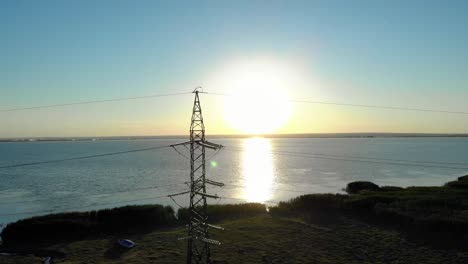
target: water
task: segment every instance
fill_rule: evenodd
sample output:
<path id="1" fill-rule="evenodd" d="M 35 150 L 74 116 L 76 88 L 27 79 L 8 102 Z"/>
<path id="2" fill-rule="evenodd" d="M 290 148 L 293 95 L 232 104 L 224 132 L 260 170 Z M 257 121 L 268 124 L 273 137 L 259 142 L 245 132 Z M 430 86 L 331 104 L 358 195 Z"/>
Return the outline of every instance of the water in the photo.
<path id="1" fill-rule="evenodd" d="M 273 203 L 307 193 L 332 193 L 341 192 L 348 182 L 359 180 L 369 180 L 381 185 L 409 186 L 418 185 L 440 185 L 466 173 L 468 169 L 453 169 L 430 167 L 423 167 L 349 161 L 358 157 L 371 157 L 377 162 L 401 162 L 377 159 L 415 160 L 460 163 L 467 165 L 445 164 L 428 164 L 432 166 L 468 167 L 468 138 L 280 138 L 274 139 L 251 138 L 247 139 L 218 139 L 213 141 L 229 147 L 217 153 L 207 152 L 207 178 L 226 183 L 225 188 L 210 187 L 208 192 L 227 198 L 215 200 L 209 203 L 262 202 Z M 0 223 L 7 223 L 23 218 L 52 212 L 89 210 L 131 204 L 158 203 L 176 206 L 168 197 L 153 198 L 187 190 L 186 182 L 189 176 L 189 161 L 170 148 L 104 157 L 5 169 L 0 169 Z M 11 164 L 56 159 L 173 144 L 180 140 L 157 139 L 153 140 L 56 142 L 0 143 L 0 166 Z M 180 205 L 187 205 L 187 195 L 174 198 Z M 299 153 L 318 153 L 320 159 L 311 158 Z M 180 148 L 181 153 L 188 154 L 186 149 Z"/>

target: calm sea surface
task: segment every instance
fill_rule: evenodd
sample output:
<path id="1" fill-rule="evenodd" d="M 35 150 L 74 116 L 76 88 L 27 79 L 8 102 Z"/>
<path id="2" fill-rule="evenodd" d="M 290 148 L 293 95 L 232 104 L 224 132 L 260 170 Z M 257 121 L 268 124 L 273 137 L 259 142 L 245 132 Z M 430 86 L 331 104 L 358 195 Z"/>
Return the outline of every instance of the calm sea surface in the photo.
<path id="1" fill-rule="evenodd" d="M 252 138 L 248 139 L 217 139 L 212 141 L 228 147 L 217 153 L 207 152 L 207 178 L 226 183 L 225 187 L 210 187 L 209 192 L 226 198 L 208 201 L 212 203 L 259 202 L 273 203 L 306 193 L 338 193 L 349 182 L 359 180 L 369 180 L 381 185 L 411 186 L 416 185 L 440 185 L 457 177 L 468 173 L 468 138 L 327 138 L 273 139 Z M 151 151 L 14 168 L 0 169 L 0 223 L 6 223 L 30 216 L 63 211 L 81 211 L 132 204 L 157 203 L 176 206 L 168 197 L 158 197 L 187 190 L 185 182 L 189 180 L 189 161 L 170 148 L 165 148 Z M 156 139 L 150 140 L 65 142 L 0 143 L 0 166 L 19 163 L 58 159 L 151 147 L 172 144 L 181 140 Z M 187 205 L 187 195 L 174 198 L 180 205 Z M 401 163 L 429 166 L 427 167 L 397 165 Z M 405 162 L 401 160 L 424 161 L 438 163 Z M 186 148 L 178 148 L 182 154 L 188 155 Z M 436 166 L 461 168 L 460 169 L 440 168 Z M 306 153 L 317 154 L 312 156 Z"/>

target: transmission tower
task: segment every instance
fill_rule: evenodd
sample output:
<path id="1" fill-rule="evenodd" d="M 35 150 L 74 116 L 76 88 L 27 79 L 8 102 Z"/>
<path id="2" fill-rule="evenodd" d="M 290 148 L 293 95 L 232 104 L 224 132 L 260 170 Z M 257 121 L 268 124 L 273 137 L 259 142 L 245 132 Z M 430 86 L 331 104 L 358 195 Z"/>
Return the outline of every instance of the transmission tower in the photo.
<path id="1" fill-rule="evenodd" d="M 206 141 L 205 136 L 205 130 L 199 96 L 199 93 L 204 93 L 199 86 L 193 92 L 195 95 L 190 128 L 190 141 L 173 145 L 174 148 L 179 145 L 189 146 L 190 152 L 190 179 L 189 186 L 190 202 L 188 210 L 189 215 L 188 230 L 187 236 L 181 239 L 187 239 L 187 253 L 186 264 L 198 263 L 207 264 L 211 263 L 210 244 L 220 245 L 220 242 L 210 238 L 208 228 L 223 229 L 220 227 L 208 224 L 207 205 L 207 198 L 219 199 L 219 196 L 206 193 L 206 184 L 210 184 L 216 186 L 223 186 L 223 183 L 213 181 L 206 178 L 206 170 L 205 163 L 206 149 L 219 150 L 224 146 Z"/>

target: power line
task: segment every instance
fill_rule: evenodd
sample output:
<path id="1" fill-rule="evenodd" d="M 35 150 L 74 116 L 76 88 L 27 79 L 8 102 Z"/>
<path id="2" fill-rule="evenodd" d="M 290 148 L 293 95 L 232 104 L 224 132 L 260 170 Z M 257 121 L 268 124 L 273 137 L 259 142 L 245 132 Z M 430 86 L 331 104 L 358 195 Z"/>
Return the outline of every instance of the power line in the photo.
<path id="1" fill-rule="evenodd" d="M 186 156 L 179 151 L 177 150 L 176 146 L 172 145 L 171 146 L 179 155 L 188 160 L 189 160 L 189 157 Z"/>
<path id="2" fill-rule="evenodd" d="M 420 163 L 424 164 L 425 163 L 434 164 L 451 165 L 455 165 L 468 166 L 468 164 L 467 163 L 445 162 L 431 161 L 413 160 L 395 159 L 381 158 L 365 157 L 361 156 L 339 155 L 334 155 L 318 153 L 296 152 L 284 151 L 280 151 L 283 153 L 288 153 L 304 155 L 319 156 L 331 157 L 346 158 L 358 159 L 371 160 L 375 160 L 394 161 L 403 162 L 416 163 Z"/>
<path id="3" fill-rule="evenodd" d="M 154 98 L 172 96 L 188 94 L 190 94 L 190 92 L 181 92 L 179 93 L 157 94 L 153 95 L 149 95 L 133 97 L 128 97 L 109 99 L 98 100 L 88 101 L 75 102 L 59 104 L 36 106 L 17 108 L 6 109 L 4 110 L 0 110 L 0 112 L 10 112 L 27 110 L 38 109 L 50 108 L 70 106 L 79 105 L 85 105 L 90 104 L 103 103 L 121 101 L 134 100 Z"/>
<path id="4" fill-rule="evenodd" d="M 320 104 L 327 105 L 348 106 L 353 107 L 372 108 L 376 108 L 394 110 L 410 111 L 427 112 L 439 113 L 456 114 L 468 115 L 468 112 L 460 111 L 451 111 L 447 110 L 429 109 L 418 108 L 404 107 L 398 107 L 394 106 L 376 105 L 358 104 L 344 103 L 324 101 L 313 101 L 305 100 L 289 99 L 288 102 L 301 103 Z M 217 93 L 205 92 L 209 95 L 226 96 L 233 96 L 233 95 L 221 93 Z"/>
<path id="5" fill-rule="evenodd" d="M 110 195 L 120 193 L 129 193 L 137 191 L 153 189 L 158 189 L 156 188 L 175 186 L 181 185 L 185 185 L 185 183 L 181 182 L 183 183 L 177 183 L 164 185 L 160 185 L 147 187 L 137 188 L 129 190 L 118 191 L 112 192 L 102 193 L 83 195 L 79 195 L 66 197 L 60 198 L 63 199 L 71 199 L 88 197 L 95 196 L 106 195 Z M 26 200 L 7 202 L 0 202 L 0 205 L 7 204 L 24 204 L 33 202 L 50 201 L 48 200 L 58 199 L 56 198 L 45 198 L 43 199 L 38 199 Z"/>
<path id="6" fill-rule="evenodd" d="M 310 155 L 326 156 L 335 157 L 355 158 L 360 159 L 377 160 L 392 161 L 403 162 L 420 163 L 424 164 L 425 163 L 434 164 L 451 165 L 455 165 L 468 166 L 468 164 L 464 163 L 450 162 L 427 161 L 417 160 L 408 160 L 398 159 L 380 158 L 376 158 L 357 156 L 337 155 L 322 154 L 316 153 L 310 153 Z M 308 154 L 306 153 L 301 153 L 304 154 Z"/>
<path id="7" fill-rule="evenodd" d="M 38 214 L 45 213 L 62 212 L 70 210 L 75 210 L 85 208 L 116 204 L 122 203 L 135 202 L 153 199 L 162 198 L 172 198 L 175 194 L 167 194 L 165 195 L 148 197 L 139 199 L 127 200 L 123 201 L 119 201 L 82 206 L 61 208 L 48 210 L 34 211 L 25 211 L 16 213 L 6 214 L 0 214 L 0 217 L 17 215 L 30 214 Z M 305 194 L 309 192 L 307 191 L 291 190 L 287 189 L 275 188 L 271 188 L 269 189 L 280 191 L 299 193 Z M 177 183 L 179 184 L 164 185 L 142 188 L 134 189 L 130 191 L 154 188 L 170 186 L 180 185 L 185 183 Z M 245 198 L 222 196 L 215 196 L 218 198 L 223 199 L 240 200 L 245 201 Z M 227 186 L 238 188 L 242 188 L 245 186 L 228 184 Z M 278 202 L 273 200 L 269 200 L 263 203 L 267 203 L 274 204 Z M 101 194 L 95 194 L 91 195 L 76 196 L 79 197 L 85 197 L 99 195 Z M 101 195 L 108 194 L 113 194 L 121 192 L 113 192 L 111 193 L 104 193 Z M 188 193 L 188 191 L 178 193 L 183 194 Z M 40 199 L 43 200 L 51 200 L 49 199 Z M 183 207 L 182 206 L 181 206 L 176 203 L 179 207 Z M 124 192 L 130 192 L 128 191 L 121 191 Z"/>
<path id="8" fill-rule="evenodd" d="M 36 214 L 47 213 L 58 212 L 58 211 L 62 212 L 70 210 L 76 210 L 85 208 L 102 206 L 116 204 L 122 203 L 137 202 L 147 200 L 162 198 L 167 198 L 169 194 L 165 194 L 165 195 L 149 197 L 138 199 L 111 202 L 107 203 L 94 204 L 90 205 L 73 207 L 61 208 L 49 210 L 33 211 L 27 211 L 15 213 L 7 214 L 0 214 L 0 217 L 28 214 Z"/>
<path id="9" fill-rule="evenodd" d="M 288 153 L 298 155 L 304 155 L 317 156 L 321 157 L 322 156 L 327 157 L 348 158 L 356 159 L 373 160 L 394 161 L 401 162 L 418 163 L 427 164 L 432 164 L 453 165 L 468 166 L 468 163 L 448 162 L 432 161 L 414 160 L 396 159 L 382 158 L 368 157 L 360 156 L 340 155 L 336 155 L 319 153 L 299 152 L 284 151 L 280 151 L 278 152 L 284 153 Z M 233 147 L 227 146 L 227 147 L 240 149 L 244 150 L 243 148 Z"/>
<path id="10" fill-rule="evenodd" d="M 160 94 L 118 98 L 98 100 L 75 102 L 59 104 L 44 105 L 40 106 L 23 107 L 7 109 L 0 110 L 0 112 L 10 112 L 27 110 L 38 109 L 61 107 L 77 105 L 81 105 L 101 103 L 121 101 L 134 100 L 156 98 L 161 97 L 181 95 L 188 94 L 192 92 L 181 92 L 179 93 Z M 314 101 L 306 100 L 290 99 L 289 102 L 300 103 L 321 104 L 328 105 L 347 106 L 354 107 L 375 108 L 395 110 L 429 112 L 437 113 L 458 114 L 468 115 L 468 112 L 460 111 L 454 111 L 435 109 L 426 109 L 420 108 L 402 107 L 379 105 L 356 104 L 348 103 L 344 103 L 324 101 Z M 226 96 L 234 96 L 232 95 L 223 93 L 203 92 L 209 95 Z"/>
<path id="11" fill-rule="evenodd" d="M 404 166 L 429 167 L 446 169 L 467 170 L 468 167 L 440 166 L 445 164 L 450 165 L 457 165 L 466 166 L 468 164 L 451 162 L 424 161 L 414 160 L 392 159 L 363 157 L 357 156 L 333 155 L 314 153 L 295 152 L 287 151 L 270 151 L 270 153 L 279 155 L 288 156 L 308 158 L 333 160 L 365 163 L 382 164 Z M 107 153 L 92 155 L 60 159 L 17 164 L 0 166 L 0 169 L 28 166 L 53 163 L 76 160 L 95 158 L 100 157 L 117 155 L 159 149 L 171 147 L 172 146 L 158 146 L 155 147 L 131 150 Z M 243 148 L 229 147 L 225 147 L 230 150 L 243 151 L 245 150 Z M 399 162 L 422 163 L 427 163 L 425 164 L 417 164 L 401 163 Z M 396 162 L 384 162 L 386 161 L 398 161 Z M 429 165 L 431 164 L 439 164 L 437 165 Z M 381 161 L 375 161 L 377 160 L 383 160 Z"/>
<path id="12" fill-rule="evenodd" d="M 182 183 L 177 183 L 162 185 L 158 185 L 147 187 L 138 188 L 127 190 L 94 194 L 80 195 L 65 197 L 60 199 L 70 199 L 90 197 L 94 196 L 109 195 L 121 193 L 130 193 L 143 190 L 155 189 L 163 187 L 177 186 L 186 184 L 186 182 L 180 182 Z M 45 198 L 43 199 L 38 199 L 26 200 L 7 202 L 0 202 L 0 205 L 7 204 L 25 204 L 33 202 L 49 201 L 57 198 Z M 278 188 L 269 188 L 272 190 L 282 191 L 287 192 L 302 193 L 306 193 L 309 191 L 299 190 L 294 190 Z M 225 184 L 224 186 L 236 188 L 243 188 L 246 186 L 231 184 Z M 167 195 L 171 198 L 176 195 L 187 193 L 183 192 L 181 193 Z M 217 196 L 220 198 L 227 198 L 225 197 Z M 234 198 L 229 198 L 232 199 Z"/>
<path id="13" fill-rule="evenodd" d="M 338 158 L 318 156 L 305 155 L 292 152 L 269 151 L 271 154 L 287 156 L 296 157 L 316 159 L 334 160 L 339 161 L 358 162 L 362 163 L 381 164 L 389 165 L 404 166 L 422 167 L 435 168 L 447 169 L 462 170 L 468 170 L 468 167 L 454 167 L 448 166 L 417 164 L 400 163 L 394 162 L 375 161 L 365 160 L 352 159 Z M 229 150 L 240 151 L 245 151 L 241 148 L 225 147 Z"/>
<path id="14" fill-rule="evenodd" d="M 96 204 L 81 206 L 61 208 L 48 210 L 32 211 L 25 211 L 16 213 L 4 214 L 0 214 L 0 217 L 19 215 L 30 214 L 55 213 L 66 212 L 70 210 L 77 210 L 85 208 L 105 206 L 106 205 L 110 205 L 123 203 L 136 202 L 155 199 L 164 198 L 171 198 L 171 194 L 164 194 L 166 195 L 155 196 L 138 199 L 127 200 L 121 201 L 117 201 L 113 202 Z M 218 196 L 218 198 L 225 199 L 240 200 L 245 201 L 245 199 L 236 197 Z M 267 203 L 273 204 L 276 202 L 272 200 L 271 200 L 264 202 Z"/>
<path id="15" fill-rule="evenodd" d="M 386 109 L 395 110 L 414 111 L 425 112 L 442 113 L 455 114 L 459 114 L 468 115 L 468 112 L 458 111 L 438 110 L 430 109 L 414 108 L 400 107 L 388 106 L 374 105 L 352 104 L 347 103 L 325 102 L 317 101 L 297 100 L 288 100 L 291 102 L 302 103 L 321 104 L 330 105 L 349 106 L 353 107 L 374 108 Z"/>
<path id="16" fill-rule="evenodd" d="M 124 151 L 114 152 L 99 154 L 84 156 L 60 159 L 43 161 L 25 163 L 9 165 L 4 166 L 0 166 L 0 169 L 12 168 L 17 167 L 29 166 L 43 164 L 54 163 L 68 161 L 86 159 L 101 157 L 117 155 L 131 153 L 146 151 L 167 148 L 171 146 L 157 146 L 155 147 L 137 149 Z"/>
<path id="17" fill-rule="evenodd" d="M 457 165 L 466 166 L 468 164 L 451 162 L 426 161 L 416 160 L 391 159 L 381 158 L 374 158 L 358 156 L 338 155 L 334 155 L 315 153 L 294 152 L 288 151 L 270 151 L 270 153 L 279 155 L 299 157 L 321 159 L 322 159 L 368 163 L 407 166 L 428 167 L 448 169 L 466 170 L 468 167 L 439 166 L 442 165 Z M 147 151 L 171 147 L 170 145 L 166 146 L 159 146 L 147 148 L 115 152 L 92 155 L 60 159 L 17 164 L 0 166 L 0 169 L 28 166 L 53 163 L 76 160 L 86 159 L 109 156 L 125 154 L 130 153 Z M 246 149 L 234 147 L 225 147 L 230 150 L 243 151 Z M 399 162 L 422 163 L 420 164 L 399 163 Z M 383 162 L 385 161 L 397 161 L 395 162 Z M 440 164 L 440 165 L 429 165 L 431 164 Z M 381 161 L 374 161 L 376 160 L 383 160 Z"/>

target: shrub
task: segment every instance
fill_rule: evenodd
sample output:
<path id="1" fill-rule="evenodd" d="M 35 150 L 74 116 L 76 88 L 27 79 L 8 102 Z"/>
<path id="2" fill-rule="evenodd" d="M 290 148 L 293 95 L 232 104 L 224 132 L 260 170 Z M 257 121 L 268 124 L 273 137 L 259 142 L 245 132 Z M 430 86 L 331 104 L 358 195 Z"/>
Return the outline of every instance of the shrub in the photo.
<path id="1" fill-rule="evenodd" d="M 447 182 L 444 186 L 446 187 L 460 189 L 468 189 L 468 180 L 458 180 L 460 181 L 455 181 Z"/>
<path id="2" fill-rule="evenodd" d="M 448 182 L 443 186 L 447 187 L 461 189 L 468 189 L 468 175 L 466 175 L 464 176 L 459 177 L 458 176 L 457 181 L 455 181 Z"/>
<path id="3" fill-rule="evenodd" d="M 1 234 L 2 239 L 5 244 L 13 243 L 36 242 L 60 240 L 80 239 L 90 235 L 103 234 L 125 231 L 129 229 L 134 229 L 151 228 L 175 223 L 175 219 L 174 210 L 169 206 L 164 207 L 161 205 L 140 205 L 138 206 L 124 206 L 124 207 L 87 212 L 78 212 L 54 214 L 29 218 L 21 220 L 7 225 L 3 230 Z"/>
<path id="4" fill-rule="evenodd" d="M 464 175 L 466 176 L 457 177 L 459 178 L 456 180 L 461 181 L 468 181 L 468 175 Z"/>
<path id="5" fill-rule="evenodd" d="M 356 181 L 348 184 L 347 185 L 346 189 L 345 189 L 347 193 L 351 194 L 355 194 L 359 193 L 364 190 L 371 191 L 375 191 L 379 190 L 379 186 L 371 182 L 367 181 Z"/>

